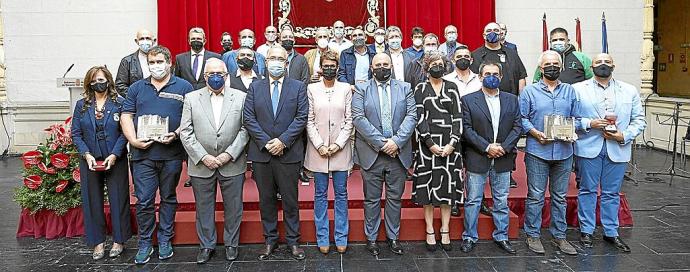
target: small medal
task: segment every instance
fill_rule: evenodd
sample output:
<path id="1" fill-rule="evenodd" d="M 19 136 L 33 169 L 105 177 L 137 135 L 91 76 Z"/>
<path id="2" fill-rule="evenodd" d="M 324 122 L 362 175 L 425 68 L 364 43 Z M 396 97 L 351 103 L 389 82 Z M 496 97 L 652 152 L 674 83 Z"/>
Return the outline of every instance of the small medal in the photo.
<path id="1" fill-rule="evenodd" d="M 114 113 L 113 116 L 114 121 L 119 122 L 120 118 L 119 113 Z"/>

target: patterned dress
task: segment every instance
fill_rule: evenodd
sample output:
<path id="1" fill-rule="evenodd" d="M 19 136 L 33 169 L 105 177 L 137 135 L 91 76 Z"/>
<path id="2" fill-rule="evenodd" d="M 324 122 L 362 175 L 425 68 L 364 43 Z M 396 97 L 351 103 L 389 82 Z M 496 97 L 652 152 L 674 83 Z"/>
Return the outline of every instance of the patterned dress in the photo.
<path id="1" fill-rule="evenodd" d="M 460 96 L 454 83 L 444 80 L 441 91 L 437 97 L 430 82 L 418 84 L 415 91 L 415 95 L 418 122 L 416 128 L 416 135 L 418 146 L 415 156 L 412 199 L 417 205 L 431 205 L 438 206 L 442 204 L 450 205 L 463 202 L 463 182 L 462 175 L 461 140 L 462 116 L 460 110 Z M 448 144 L 453 144 L 455 148 L 453 153 L 446 157 L 434 155 L 429 149 L 435 144 L 442 148 Z"/>

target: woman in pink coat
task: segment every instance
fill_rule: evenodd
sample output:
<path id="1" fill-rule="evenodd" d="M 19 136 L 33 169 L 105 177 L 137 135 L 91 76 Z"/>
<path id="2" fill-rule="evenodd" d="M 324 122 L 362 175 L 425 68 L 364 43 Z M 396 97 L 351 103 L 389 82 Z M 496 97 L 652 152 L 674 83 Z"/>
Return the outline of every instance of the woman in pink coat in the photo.
<path id="1" fill-rule="evenodd" d="M 327 51 L 320 57 L 321 76 L 324 80 L 308 85 L 309 112 L 307 126 L 308 141 L 304 165 L 306 169 L 314 172 L 315 187 L 314 204 L 314 216 L 317 234 L 317 242 L 320 252 L 328 254 L 330 250 L 329 233 L 329 221 L 327 213 L 328 205 L 327 193 L 329 184 L 329 173 L 332 177 L 335 196 L 334 208 L 335 212 L 335 231 L 334 235 L 337 252 L 344 253 L 347 249 L 348 234 L 349 228 L 348 222 L 347 183 L 348 172 L 352 166 L 352 153 L 350 137 L 353 130 L 351 111 L 351 102 L 352 92 L 349 84 L 336 81 L 338 65 L 338 57 L 336 53 L 331 51 Z"/>

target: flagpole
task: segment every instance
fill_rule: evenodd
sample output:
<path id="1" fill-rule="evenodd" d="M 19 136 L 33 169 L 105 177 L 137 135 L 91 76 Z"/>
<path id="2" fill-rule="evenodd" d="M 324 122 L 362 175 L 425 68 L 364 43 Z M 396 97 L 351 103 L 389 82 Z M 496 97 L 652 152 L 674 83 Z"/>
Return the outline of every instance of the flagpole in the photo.
<path id="1" fill-rule="evenodd" d="M 608 46 L 607 30 L 606 23 L 605 12 L 602 12 L 602 53 L 609 53 Z"/>

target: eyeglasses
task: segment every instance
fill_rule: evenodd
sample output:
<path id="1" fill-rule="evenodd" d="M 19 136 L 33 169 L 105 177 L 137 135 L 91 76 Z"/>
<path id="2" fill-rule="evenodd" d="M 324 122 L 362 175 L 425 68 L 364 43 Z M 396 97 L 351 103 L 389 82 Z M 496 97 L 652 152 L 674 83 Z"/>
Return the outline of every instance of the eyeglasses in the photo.
<path id="1" fill-rule="evenodd" d="M 208 77 L 215 76 L 219 76 L 223 77 L 229 73 L 226 72 L 209 72 L 204 74 Z"/>

